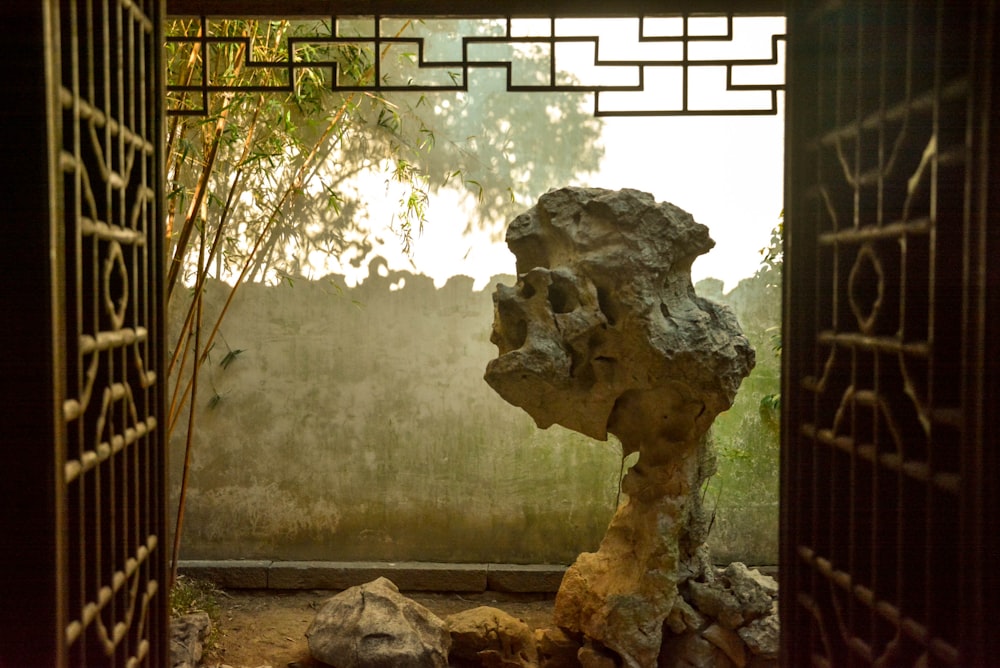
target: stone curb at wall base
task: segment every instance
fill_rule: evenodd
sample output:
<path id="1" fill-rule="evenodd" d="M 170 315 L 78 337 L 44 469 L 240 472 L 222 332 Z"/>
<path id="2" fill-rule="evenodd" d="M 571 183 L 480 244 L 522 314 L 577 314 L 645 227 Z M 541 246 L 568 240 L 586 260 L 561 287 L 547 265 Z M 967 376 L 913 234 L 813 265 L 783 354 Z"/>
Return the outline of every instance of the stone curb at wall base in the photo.
<path id="1" fill-rule="evenodd" d="M 484 563 L 464 564 L 421 562 L 343 562 L 244 560 L 181 560 L 178 565 L 178 574 L 212 581 L 221 588 L 240 589 L 318 589 L 343 590 L 384 576 L 394 582 L 401 591 L 478 592 L 490 590 L 514 593 L 555 593 L 567 567 L 562 565 L 548 565 L 488 564 Z"/>
<path id="2" fill-rule="evenodd" d="M 220 588 L 247 589 L 268 589 L 268 571 L 273 562 L 265 560 L 226 560 L 222 561 L 206 560 L 179 560 L 177 571 L 179 576 L 186 576 L 210 581 Z"/>
<path id="3" fill-rule="evenodd" d="M 318 589 L 341 590 L 368 582 L 382 576 L 389 578 L 403 591 L 468 592 L 494 591 L 513 593 L 556 593 L 567 567 L 562 565 L 536 564 L 488 564 L 484 563 L 462 564 L 427 562 L 336 562 L 314 561 L 226 560 L 181 560 L 178 565 L 179 574 L 212 581 L 221 588 L 238 589 Z M 761 573 L 777 577 L 777 568 L 773 566 L 756 566 Z"/>

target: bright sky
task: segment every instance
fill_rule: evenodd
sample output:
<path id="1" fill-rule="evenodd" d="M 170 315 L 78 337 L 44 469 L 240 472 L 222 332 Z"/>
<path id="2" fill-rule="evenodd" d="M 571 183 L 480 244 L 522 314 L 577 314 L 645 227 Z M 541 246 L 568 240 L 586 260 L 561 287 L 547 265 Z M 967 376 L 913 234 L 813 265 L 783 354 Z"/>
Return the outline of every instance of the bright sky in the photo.
<path id="1" fill-rule="evenodd" d="M 649 192 L 659 201 L 668 201 L 688 211 L 698 221 L 708 226 L 717 247 L 694 262 L 692 277 L 695 282 L 707 277 L 723 279 L 727 291 L 758 269 L 761 258 L 759 250 L 767 245 L 782 208 L 783 184 L 783 96 L 779 95 L 779 114 L 772 116 L 654 117 L 603 118 L 605 155 L 599 173 L 572 184 L 615 189 L 628 187 Z M 390 268 L 426 274 L 442 286 L 453 275 L 464 274 L 475 279 L 477 289 L 485 286 L 493 275 L 514 273 L 514 259 L 502 242 L 492 242 L 486 232 L 463 235 L 469 217 L 455 193 L 433 197 L 428 208 L 428 222 L 421 236 L 415 239 L 410 257 L 402 253 L 397 239 L 385 224 L 391 219 L 398 197 L 389 194 L 368 211 L 374 224 L 371 238 L 383 241 L 372 254 L 386 258 Z M 326 267 L 344 275 L 351 286 L 365 277 L 367 268 Z M 716 79 L 701 93 L 706 104 L 726 104 L 711 91 L 725 84 Z M 385 189 L 385 177 L 376 173 L 361 189 L 370 193 Z M 769 49 L 770 25 L 764 36 Z M 692 98 L 700 92 L 692 82 Z"/>
<path id="2" fill-rule="evenodd" d="M 767 245 L 782 208 L 783 150 L 782 115 L 759 117 L 638 118 L 608 119 L 604 131 L 606 154 L 599 174 L 578 185 L 616 189 L 628 187 L 649 192 L 659 201 L 669 201 L 691 213 L 697 221 L 708 226 L 717 247 L 696 261 L 691 271 L 694 282 L 710 276 L 723 280 L 727 291 L 758 269 L 761 257 L 758 251 Z M 458 213 L 463 205 L 452 193 L 431 199 L 428 222 L 422 234 L 414 240 L 410 258 L 403 254 L 395 235 L 386 227 L 372 235 L 382 242 L 373 254 L 385 257 L 392 269 L 413 271 L 431 276 L 439 286 L 458 273 L 473 277 L 480 289 L 496 274 L 514 274 L 514 257 L 502 242 L 492 242 L 486 232 L 463 235 L 469 215 Z M 371 210 L 371 219 L 387 221 L 395 209 L 393 197 L 382 199 L 386 211 Z M 347 267 L 336 271 L 344 273 L 351 285 L 363 279 L 367 269 L 356 272 Z M 368 193 L 384 188 L 384 177 L 375 174 Z"/>

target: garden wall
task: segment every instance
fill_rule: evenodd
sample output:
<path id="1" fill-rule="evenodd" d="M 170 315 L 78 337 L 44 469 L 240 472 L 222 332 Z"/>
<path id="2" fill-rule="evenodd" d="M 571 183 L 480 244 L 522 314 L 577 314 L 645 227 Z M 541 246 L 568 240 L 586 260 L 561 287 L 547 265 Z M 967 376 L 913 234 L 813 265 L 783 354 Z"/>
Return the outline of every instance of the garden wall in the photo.
<path id="1" fill-rule="evenodd" d="M 493 286 L 498 280 L 512 285 L 513 277 L 497 277 L 485 290 L 474 290 L 472 278 L 455 277 L 438 290 L 429 278 L 404 272 L 379 272 L 376 260 L 365 283 L 349 290 L 340 276 L 269 286 L 245 283 L 237 293 L 199 381 L 182 559 L 254 559 L 554 563 L 570 563 L 579 552 L 597 548 L 616 503 L 621 462 L 617 441 L 598 442 L 558 427 L 540 431 L 525 413 L 501 400 L 481 378 L 496 349 L 489 341 Z M 708 501 L 720 504 L 711 540 L 718 561 L 777 562 L 777 435 L 763 428 L 753 396 L 740 413 L 720 416 L 722 475 L 706 492 Z M 171 441 L 174 501 L 179 491 L 186 416 L 180 416 Z M 214 282 L 206 287 L 206 321 L 212 321 L 228 294 L 229 286 Z M 743 440 L 751 431 L 772 442 L 770 462 L 755 461 Z M 173 330 L 182 319 L 190 296 L 178 295 L 171 306 Z"/>

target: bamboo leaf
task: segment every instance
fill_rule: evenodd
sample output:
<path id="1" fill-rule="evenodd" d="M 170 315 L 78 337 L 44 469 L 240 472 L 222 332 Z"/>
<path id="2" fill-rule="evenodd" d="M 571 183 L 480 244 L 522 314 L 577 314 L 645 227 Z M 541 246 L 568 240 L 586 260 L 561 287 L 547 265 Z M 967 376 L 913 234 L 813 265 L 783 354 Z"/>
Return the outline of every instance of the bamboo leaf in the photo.
<path id="1" fill-rule="evenodd" d="M 227 352 L 227 353 L 220 362 L 220 364 L 224 369 L 229 367 L 228 366 L 241 354 L 246 351 L 242 349 L 235 349 Z"/>

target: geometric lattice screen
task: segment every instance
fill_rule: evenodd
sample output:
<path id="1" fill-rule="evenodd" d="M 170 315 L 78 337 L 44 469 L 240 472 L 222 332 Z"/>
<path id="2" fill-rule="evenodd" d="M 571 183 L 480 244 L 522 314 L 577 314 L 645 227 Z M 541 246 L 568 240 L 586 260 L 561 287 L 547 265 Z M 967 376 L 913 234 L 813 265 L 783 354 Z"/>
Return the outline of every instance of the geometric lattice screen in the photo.
<path id="1" fill-rule="evenodd" d="M 156 374 L 162 354 L 160 280 L 162 232 L 159 189 L 162 133 L 160 80 L 161 16 L 158 2 L 80 0 L 52 4 L 58 20 L 61 83 L 57 93 L 61 119 L 61 149 L 54 173 L 62 177 L 65 363 L 63 499 L 65 516 L 65 657 L 73 666 L 167 665 L 164 631 L 168 586 L 164 578 L 164 451 L 159 416 L 163 379 Z"/>
<path id="2" fill-rule="evenodd" d="M 275 56 L 260 47 L 261 38 L 248 36 L 239 22 L 203 16 L 172 23 L 167 44 L 193 57 L 178 80 L 167 81 L 167 114 L 205 116 L 211 94 L 245 92 L 289 93 L 307 72 L 322 79 L 325 86 L 336 92 L 388 93 L 409 91 L 442 93 L 467 91 L 477 72 L 486 69 L 502 72 L 509 92 L 592 93 L 594 116 L 776 115 L 779 93 L 784 83 L 784 25 L 780 17 L 719 15 L 676 15 L 555 18 L 495 16 L 475 18 L 402 18 L 398 16 L 339 16 L 296 22 Z M 242 67 L 238 80 L 227 66 L 235 52 Z"/>
<path id="3" fill-rule="evenodd" d="M 980 160 L 988 149 L 983 131 L 990 112 L 982 98 L 992 81 L 985 38 L 996 26 L 984 27 L 986 3 L 885 2 L 804 7 L 790 13 L 788 180 L 783 467 L 782 614 L 788 665 L 866 666 L 873 665 L 980 665 L 984 626 L 979 560 L 996 542 L 997 527 L 983 527 L 983 485 L 980 470 L 995 445 L 984 438 L 976 393 L 982 382 L 986 311 L 976 302 L 987 268 L 981 255 L 988 214 L 979 205 L 986 183 Z"/>

